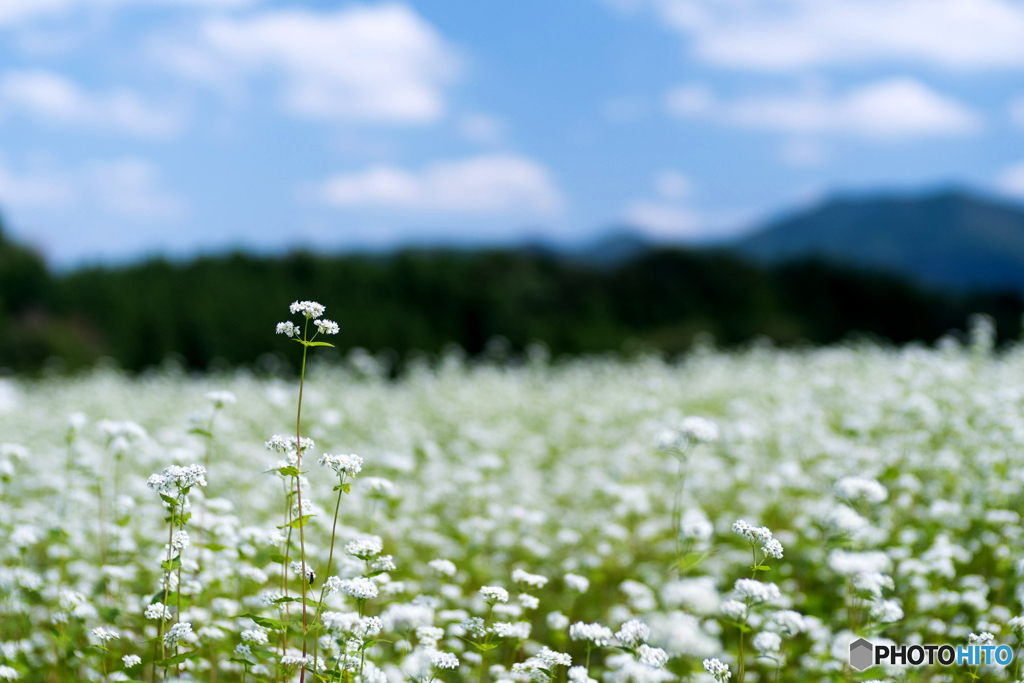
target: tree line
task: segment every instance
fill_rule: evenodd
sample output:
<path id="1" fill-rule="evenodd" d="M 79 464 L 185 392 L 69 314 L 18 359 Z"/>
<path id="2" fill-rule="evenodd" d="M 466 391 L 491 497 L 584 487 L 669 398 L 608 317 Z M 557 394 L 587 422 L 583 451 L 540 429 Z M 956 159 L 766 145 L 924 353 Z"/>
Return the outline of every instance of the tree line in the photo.
<path id="1" fill-rule="evenodd" d="M 736 346 L 764 337 L 780 345 L 826 344 L 861 335 L 894 343 L 934 341 L 979 311 L 994 316 L 1001 339 L 1018 337 L 1024 303 L 1018 294 L 948 292 L 923 289 L 898 276 L 849 269 L 811 260 L 768 267 L 756 265 L 722 251 L 653 249 L 611 266 L 538 249 L 480 250 L 402 250 L 385 255 L 357 254 L 325 255 L 300 251 L 277 257 L 235 253 L 177 262 L 157 258 L 122 266 L 97 266 L 54 274 L 34 252 L 0 235 L 0 369 L 32 373 L 48 367 L 72 371 L 108 357 L 126 370 L 143 370 L 173 356 L 191 368 L 254 365 L 285 355 L 287 340 L 272 333 L 288 302 L 312 297 L 328 306 L 328 317 L 339 322 L 338 354 L 357 347 L 401 361 L 414 352 L 437 353 L 454 343 L 473 356 L 499 347 L 518 354 L 532 342 L 543 342 L 553 355 L 658 350 L 675 355 L 709 334 L 720 346 Z"/>

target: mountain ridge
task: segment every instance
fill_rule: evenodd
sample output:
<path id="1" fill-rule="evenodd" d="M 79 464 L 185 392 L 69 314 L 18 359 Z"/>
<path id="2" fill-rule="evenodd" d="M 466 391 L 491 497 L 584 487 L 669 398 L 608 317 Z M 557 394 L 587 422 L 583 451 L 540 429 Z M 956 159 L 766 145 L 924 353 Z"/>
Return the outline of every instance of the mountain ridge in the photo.
<path id="1" fill-rule="evenodd" d="M 955 289 L 1024 290 L 1024 207 L 962 188 L 944 188 L 921 193 L 884 192 L 865 196 L 835 195 L 814 206 L 771 219 L 762 227 L 723 247 L 759 263 L 775 263 L 812 258 L 900 274 L 924 285 Z"/>

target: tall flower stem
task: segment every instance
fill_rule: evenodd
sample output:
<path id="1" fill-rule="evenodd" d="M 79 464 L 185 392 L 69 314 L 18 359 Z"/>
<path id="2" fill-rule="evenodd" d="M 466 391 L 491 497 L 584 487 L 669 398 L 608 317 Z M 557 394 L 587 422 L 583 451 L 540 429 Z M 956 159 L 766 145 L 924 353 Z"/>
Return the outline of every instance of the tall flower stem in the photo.
<path id="1" fill-rule="evenodd" d="M 303 661 L 300 674 L 300 683 L 304 683 L 306 667 L 305 660 L 307 653 L 307 616 L 306 599 L 307 575 L 304 544 L 304 531 L 301 480 L 302 449 L 301 440 L 301 412 L 308 345 L 303 344 L 303 355 L 300 378 L 300 388 L 298 400 L 296 424 L 296 438 L 297 468 L 301 473 L 296 478 L 300 540 L 300 560 L 302 593 L 303 639 Z M 304 319 L 303 340 L 307 339 L 309 316 Z"/>
<path id="2" fill-rule="evenodd" d="M 337 520 L 340 508 L 340 503 L 343 493 L 344 475 L 342 475 L 339 482 L 337 502 L 332 525 L 332 531 L 328 562 L 323 581 L 314 621 L 318 621 L 322 607 L 326 589 L 326 578 L 330 573 L 333 566 L 333 552 L 335 545 Z M 317 669 L 319 649 L 319 643 L 317 642 L 314 648 L 314 662 L 313 666 L 314 676 Z"/>

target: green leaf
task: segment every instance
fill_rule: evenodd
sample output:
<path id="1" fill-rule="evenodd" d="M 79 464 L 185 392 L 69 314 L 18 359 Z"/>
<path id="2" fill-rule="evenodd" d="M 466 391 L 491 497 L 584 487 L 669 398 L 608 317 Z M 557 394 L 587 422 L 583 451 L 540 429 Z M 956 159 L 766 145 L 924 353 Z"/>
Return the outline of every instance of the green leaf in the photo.
<path id="1" fill-rule="evenodd" d="M 752 567 L 752 570 L 757 571 L 766 571 L 770 570 L 770 566 L 765 566 L 767 565 L 759 566 L 761 565 Z"/>
<path id="2" fill-rule="evenodd" d="M 207 430 L 197 427 L 190 429 L 188 433 L 193 434 L 199 435 L 203 436 L 207 438 L 213 438 L 213 434 Z"/>
<path id="3" fill-rule="evenodd" d="M 206 544 L 200 544 L 200 548 L 201 547 L 205 548 L 214 552 L 224 551 L 229 547 L 221 544 L 211 543 Z"/>
<path id="4" fill-rule="evenodd" d="M 163 501 L 169 505 L 173 506 L 177 506 L 178 502 L 176 498 L 169 496 L 165 494 L 161 493 L 160 497 Z"/>
<path id="5" fill-rule="evenodd" d="M 173 571 L 181 566 L 181 559 L 179 554 L 170 560 L 169 562 L 165 560 L 161 562 L 161 567 L 166 571 Z"/>
<path id="6" fill-rule="evenodd" d="M 297 468 L 290 466 L 285 466 L 263 471 L 266 473 L 277 473 L 283 476 L 299 476 L 300 472 Z"/>
<path id="7" fill-rule="evenodd" d="M 271 561 L 280 564 L 286 564 L 288 561 L 288 557 L 279 553 L 275 553 L 270 556 Z"/>
<path id="8" fill-rule="evenodd" d="M 265 628 L 277 630 L 284 630 L 288 625 L 286 622 L 256 615 L 248 614 L 243 614 L 238 618 L 246 618 L 250 619 L 258 625 L 262 626 Z"/>
<path id="9" fill-rule="evenodd" d="M 340 484 L 333 487 L 333 491 L 338 491 L 340 490 L 347 494 L 351 492 L 351 483 L 346 483 L 344 484 Z"/>
<path id="10" fill-rule="evenodd" d="M 199 650 L 191 650 L 153 663 L 155 666 L 166 667 L 175 666 L 185 661 L 196 654 Z"/>
<path id="11" fill-rule="evenodd" d="M 288 524 L 275 527 L 281 529 L 290 528 L 294 529 L 298 529 L 305 526 L 308 522 L 312 515 L 306 515 L 292 521 Z"/>
<path id="12" fill-rule="evenodd" d="M 228 661 L 241 664 L 245 666 L 251 666 L 254 664 L 247 660 L 233 657 L 228 659 L 230 660 Z"/>
<path id="13" fill-rule="evenodd" d="M 330 347 L 334 348 L 334 345 L 326 342 L 306 342 L 307 347 L 308 346 L 323 346 Z"/>
<path id="14" fill-rule="evenodd" d="M 301 603 L 303 599 L 294 597 L 281 597 L 271 601 L 271 604 L 296 603 Z M 319 604 L 314 600 L 310 598 L 306 598 L 306 605 L 316 608 Z"/>
<path id="15" fill-rule="evenodd" d="M 485 653 L 495 649 L 500 646 L 500 643 L 478 643 L 463 637 L 459 638 L 471 645 L 479 651 Z"/>

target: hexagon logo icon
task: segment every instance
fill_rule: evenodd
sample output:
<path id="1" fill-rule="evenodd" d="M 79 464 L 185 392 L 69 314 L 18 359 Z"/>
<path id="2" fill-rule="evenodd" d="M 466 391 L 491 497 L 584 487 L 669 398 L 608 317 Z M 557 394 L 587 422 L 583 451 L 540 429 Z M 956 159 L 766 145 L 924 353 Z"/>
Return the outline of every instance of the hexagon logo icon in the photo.
<path id="1" fill-rule="evenodd" d="M 851 667 L 859 671 L 863 671 L 873 665 L 873 645 L 863 637 L 851 642 L 849 648 L 849 660 Z"/>

